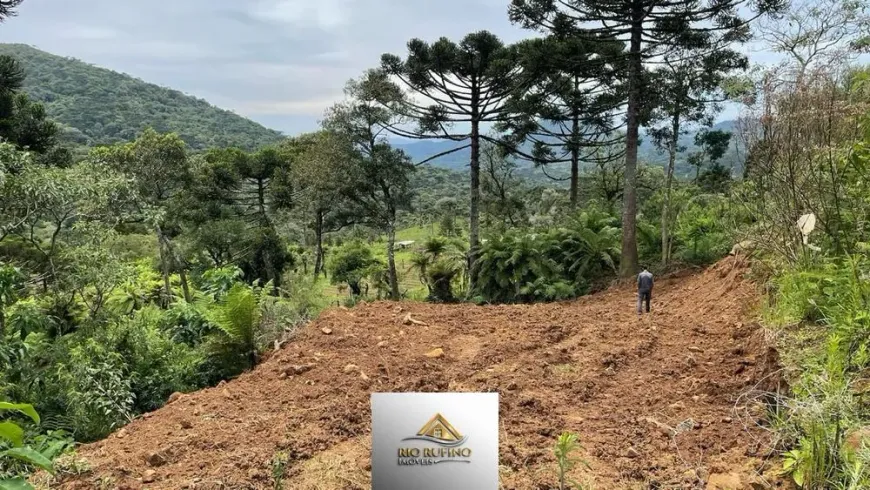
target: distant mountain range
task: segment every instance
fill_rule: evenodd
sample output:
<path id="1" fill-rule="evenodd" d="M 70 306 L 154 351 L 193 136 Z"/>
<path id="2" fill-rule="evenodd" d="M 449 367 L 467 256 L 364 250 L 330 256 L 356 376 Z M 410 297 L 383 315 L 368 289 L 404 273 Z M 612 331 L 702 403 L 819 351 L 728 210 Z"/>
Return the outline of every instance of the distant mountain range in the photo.
<path id="1" fill-rule="evenodd" d="M 16 44 L 0 44 L 0 54 L 10 55 L 18 59 L 26 71 L 25 91 L 34 99 L 44 104 L 50 117 L 64 126 L 66 140 L 83 145 L 107 144 L 134 139 L 144 128 L 151 127 L 161 132 L 176 132 L 193 149 L 234 146 L 252 149 L 276 142 L 284 137 L 280 132 L 272 130 L 232 112 L 218 108 L 201 99 L 74 59 L 53 55 L 26 45 Z"/>
<path id="2" fill-rule="evenodd" d="M 393 145 L 405 151 L 413 161 L 418 162 L 426 160 L 434 155 L 464 146 L 466 143 L 447 140 L 434 140 L 405 140 L 393 141 Z M 433 166 L 455 170 L 466 170 L 470 160 L 470 149 L 466 148 L 438 158 L 429 162 Z M 654 145 L 651 138 L 643 136 L 639 148 L 639 159 L 647 164 L 664 165 L 667 161 L 667 154 L 659 151 Z M 685 163 L 686 156 L 691 153 L 698 150 L 694 143 L 695 132 L 682 136 L 679 144 L 688 148 L 678 156 L 678 173 L 685 174 L 691 170 Z M 726 166 L 735 168 L 735 172 L 742 172 L 743 159 L 737 152 L 736 139 L 732 138 L 731 149 L 721 162 Z M 735 120 L 727 120 L 715 124 L 712 129 L 732 132 L 736 124 Z M 523 163 L 522 167 L 531 167 L 531 164 Z"/>

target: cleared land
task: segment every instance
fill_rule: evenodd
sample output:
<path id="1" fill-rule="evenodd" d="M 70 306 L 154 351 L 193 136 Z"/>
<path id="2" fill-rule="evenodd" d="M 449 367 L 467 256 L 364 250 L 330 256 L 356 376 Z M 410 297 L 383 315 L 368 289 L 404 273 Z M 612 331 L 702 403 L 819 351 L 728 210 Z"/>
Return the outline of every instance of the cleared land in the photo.
<path id="1" fill-rule="evenodd" d="M 369 393 L 379 391 L 498 391 L 501 395 L 501 481 L 504 489 L 555 489 L 555 466 L 551 447 L 561 430 L 579 432 L 589 468 L 577 468 L 574 479 L 602 488 L 732 488 L 753 488 L 773 463 L 766 463 L 767 433 L 759 424 L 761 411 L 742 402 L 741 393 L 770 381 L 777 353 L 765 347 L 750 310 L 758 303 L 754 285 L 744 278 L 745 269 L 731 257 L 704 272 L 662 279 L 654 294 L 654 314 L 640 319 L 635 315 L 633 290 L 628 285 L 566 303 L 506 306 L 440 305 L 384 302 L 328 310 L 288 345 L 253 371 L 218 387 L 176 397 L 165 407 L 138 420 L 103 441 L 83 447 L 79 454 L 91 463 L 92 472 L 66 481 L 61 488 L 273 489 L 271 460 L 281 451 L 288 456 L 284 489 L 370 489 Z M 436 348 L 444 349 L 442 357 L 426 357 Z M 424 325 L 406 323 L 407 314 Z"/>

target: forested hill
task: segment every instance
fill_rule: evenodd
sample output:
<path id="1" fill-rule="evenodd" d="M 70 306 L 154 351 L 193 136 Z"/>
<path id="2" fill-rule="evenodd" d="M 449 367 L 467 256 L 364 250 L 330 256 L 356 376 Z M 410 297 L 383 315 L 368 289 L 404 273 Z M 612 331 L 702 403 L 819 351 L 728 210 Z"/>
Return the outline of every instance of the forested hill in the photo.
<path id="1" fill-rule="evenodd" d="M 175 90 L 148 83 L 130 76 L 91 65 L 75 59 L 53 55 L 26 45 L 16 44 L 0 44 L 0 54 L 12 55 L 21 62 L 27 73 L 25 89 L 31 97 L 44 103 L 50 116 L 64 126 L 66 137 L 73 142 L 84 145 L 105 144 L 132 140 L 147 127 L 152 127 L 159 132 L 176 132 L 192 148 L 196 150 L 212 147 L 238 146 L 250 150 L 282 139 L 282 134 L 232 112 L 218 108 L 205 101 Z"/>

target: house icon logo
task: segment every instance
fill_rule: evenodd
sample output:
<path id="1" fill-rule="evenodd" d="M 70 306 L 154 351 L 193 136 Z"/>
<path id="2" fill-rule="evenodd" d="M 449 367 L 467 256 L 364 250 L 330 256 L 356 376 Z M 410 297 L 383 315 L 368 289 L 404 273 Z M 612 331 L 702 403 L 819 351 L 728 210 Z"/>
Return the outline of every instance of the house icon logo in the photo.
<path id="1" fill-rule="evenodd" d="M 459 446 L 465 443 L 467 438 L 463 435 L 444 418 L 442 414 L 436 413 L 419 431 L 414 437 L 406 438 L 405 440 L 417 439 L 435 443 L 443 446 L 452 447 Z"/>
<path id="2" fill-rule="evenodd" d="M 468 437 L 463 435 L 438 412 L 413 436 L 405 438 L 401 441 L 414 441 L 398 449 L 398 464 L 402 466 L 425 466 L 446 463 L 471 463 L 472 449 L 466 446 Z M 420 442 L 427 443 L 421 445 Z"/>

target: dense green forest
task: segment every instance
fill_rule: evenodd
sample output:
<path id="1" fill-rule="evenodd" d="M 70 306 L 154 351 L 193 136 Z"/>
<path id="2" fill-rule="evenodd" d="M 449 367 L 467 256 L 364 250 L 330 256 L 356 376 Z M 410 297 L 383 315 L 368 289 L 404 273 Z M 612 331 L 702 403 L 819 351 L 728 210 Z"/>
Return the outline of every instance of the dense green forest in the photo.
<path id="1" fill-rule="evenodd" d="M 826 9 L 776 2 L 661 0 L 514 0 L 508 4 L 510 21 L 530 31 L 530 38 L 509 45 L 485 30 L 457 39 L 411 40 L 402 54 L 387 54 L 346 85 L 345 97 L 327 110 L 317 132 L 287 137 L 189 96 L 17 44 L 0 48 L 0 401 L 0 428 L 0 488 L 29 488 L 22 478 L 83 442 L 98 440 L 179 393 L 214 385 L 250 369 L 328 305 L 383 299 L 477 304 L 532 303 L 572 299 L 634 277 L 643 265 L 660 273 L 714 263 L 736 247 L 755 256 L 753 273 L 768 294 L 761 318 L 782 356 L 784 382 L 774 391 L 753 394 L 765 409 L 764 426 L 775 433 L 784 473 L 806 489 L 870 487 L 870 441 L 862 437 L 870 419 L 863 388 L 870 365 L 870 187 L 870 70 L 854 61 L 868 43 L 864 8 L 852 2 L 825 0 Z M 781 64 L 753 69 L 738 48 L 753 40 L 784 56 Z M 740 120 L 717 127 L 713 124 L 725 103 L 741 105 Z M 438 154 L 463 161 L 458 171 L 417 164 Z M 429 156 L 411 155 L 394 138 L 422 140 Z M 730 160 L 738 138 L 746 152 L 739 168 Z M 644 144 L 655 147 L 660 163 L 645 162 Z M 0 2 L 3 19 L 20 2 Z"/>
<path id="2" fill-rule="evenodd" d="M 18 44 L 0 44 L 0 54 L 13 56 L 20 61 L 27 75 L 24 90 L 33 100 L 41 102 L 52 119 L 63 125 L 62 138 L 78 145 L 110 144 L 132 140 L 149 126 L 160 132 L 176 132 L 191 149 L 200 150 L 207 148 L 235 146 L 250 150 L 279 141 L 282 135 L 234 113 L 214 107 L 205 101 L 168 88 L 157 86 L 129 76 L 94 66 L 78 60 L 53 55 L 29 46 Z"/>

